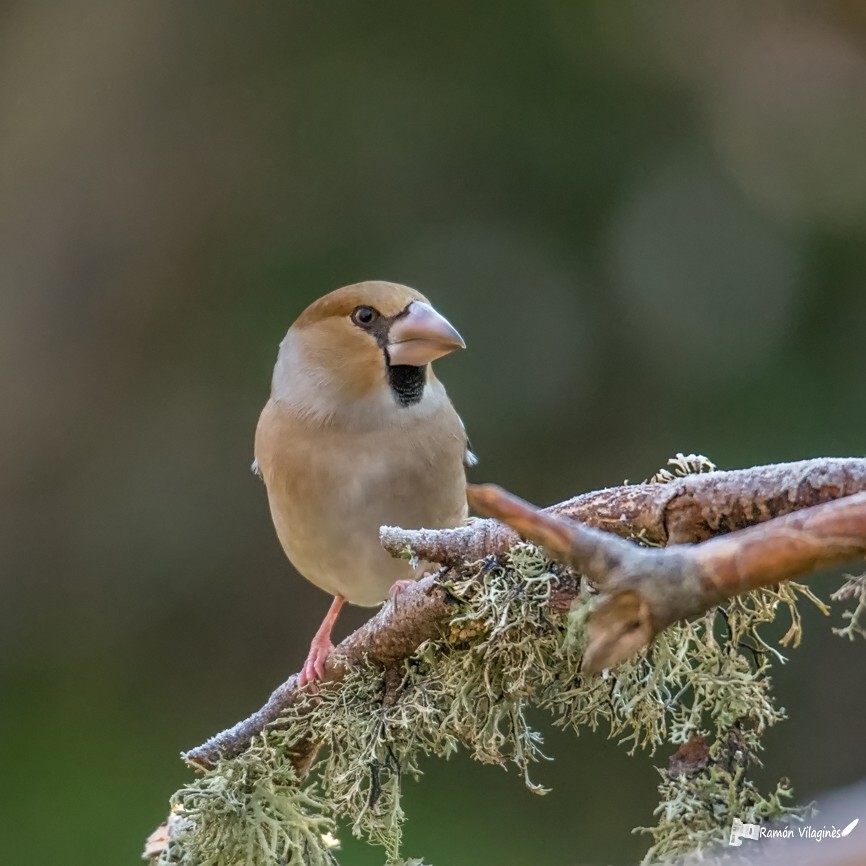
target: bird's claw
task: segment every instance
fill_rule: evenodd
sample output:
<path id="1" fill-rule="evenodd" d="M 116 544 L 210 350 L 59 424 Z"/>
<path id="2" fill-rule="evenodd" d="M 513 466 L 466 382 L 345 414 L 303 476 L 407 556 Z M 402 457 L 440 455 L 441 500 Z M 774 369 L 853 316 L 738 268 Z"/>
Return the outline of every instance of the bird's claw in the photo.
<path id="1" fill-rule="evenodd" d="M 298 685 L 302 687 L 308 684 L 313 684 L 324 677 L 325 667 L 329 657 L 334 650 L 334 644 L 327 638 L 321 638 L 317 637 L 313 639 L 307 657 L 299 675 Z"/>
<path id="2" fill-rule="evenodd" d="M 389 588 L 389 599 L 396 610 L 399 596 L 403 594 L 415 581 L 411 579 L 399 579 Z"/>

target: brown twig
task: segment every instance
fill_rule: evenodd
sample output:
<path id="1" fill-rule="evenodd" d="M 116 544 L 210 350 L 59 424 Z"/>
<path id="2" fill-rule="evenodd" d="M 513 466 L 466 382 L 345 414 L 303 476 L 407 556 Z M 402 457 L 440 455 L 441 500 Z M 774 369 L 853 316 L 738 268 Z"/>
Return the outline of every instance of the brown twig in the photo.
<path id="1" fill-rule="evenodd" d="M 825 458 L 684 476 L 663 484 L 654 483 L 628 484 L 585 493 L 543 510 L 627 538 L 638 537 L 655 546 L 697 542 L 771 519 L 791 512 L 866 490 L 866 458 Z M 381 534 L 384 547 L 396 555 L 408 545 L 423 559 L 451 565 L 505 553 L 518 540 L 518 532 L 493 520 L 479 520 L 452 530 L 406 530 L 385 526 Z"/>
<path id="2" fill-rule="evenodd" d="M 640 573 L 621 569 L 635 551 L 655 557 L 661 552 L 645 551 L 614 536 L 637 536 L 657 545 L 695 542 L 866 490 L 866 460 L 828 458 L 683 477 L 667 483 L 623 486 L 587 493 L 548 509 L 549 514 L 585 523 L 591 550 L 586 570 L 612 598 L 593 614 L 595 641 L 585 659 L 587 669 L 596 669 L 601 661 L 645 643 L 676 615 L 687 615 L 695 606 L 685 600 L 693 590 L 703 600 L 716 585 L 742 592 L 749 588 L 742 576 L 757 573 L 765 543 L 781 554 L 772 560 L 793 567 L 799 561 L 804 571 L 824 561 L 819 555 L 821 534 L 837 526 L 840 513 L 849 515 L 847 542 L 853 543 L 858 526 L 866 539 L 866 527 L 846 509 L 822 513 L 805 527 L 773 523 L 748 536 L 740 532 L 698 548 L 711 590 L 703 588 L 701 574 L 690 565 L 678 578 L 684 599 L 648 602 L 631 584 L 640 582 Z M 428 575 L 399 596 L 399 610 L 387 603 L 374 618 L 340 644 L 326 668 L 325 682 L 335 682 L 363 658 L 386 667 L 407 658 L 424 641 L 441 633 L 454 612 L 439 578 Z M 451 566 L 506 552 L 519 537 L 516 531 L 491 520 L 482 520 L 460 529 L 432 531 L 382 528 L 383 545 L 397 556 L 408 546 L 421 558 Z M 196 767 L 213 767 L 220 758 L 230 758 L 246 750 L 250 740 L 304 696 L 294 676 L 274 691 L 265 705 L 254 714 L 185 754 L 185 759 Z M 301 772 L 315 757 L 317 743 L 302 743 L 293 757 Z M 790 556 L 780 557 L 793 536 L 808 530 L 819 546 L 791 545 Z M 609 640 L 605 617 L 616 630 L 634 624 L 619 638 Z M 670 550 L 664 568 L 670 571 L 682 552 Z M 823 538 L 839 556 L 843 548 L 832 538 Z M 740 556 L 749 556 L 751 571 L 740 566 Z"/>
<path id="3" fill-rule="evenodd" d="M 655 636 L 674 622 L 704 612 L 734 596 L 783 581 L 847 559 L 866 555 L 866 493 L 856 494 L 779 517 L 763 524 L 694 545 L 665 549 L 644 548 L 571 520 L 543 512 L 492 484 L 471 488 L 470 499 L 474 509 L 503 521 L 523 537 L 543 547 L 552 558 L 587 576 L 601 592 L 601 601 L 588 620 L 583 669 L 591 673 L 616 665 L 649 643 Z"/>

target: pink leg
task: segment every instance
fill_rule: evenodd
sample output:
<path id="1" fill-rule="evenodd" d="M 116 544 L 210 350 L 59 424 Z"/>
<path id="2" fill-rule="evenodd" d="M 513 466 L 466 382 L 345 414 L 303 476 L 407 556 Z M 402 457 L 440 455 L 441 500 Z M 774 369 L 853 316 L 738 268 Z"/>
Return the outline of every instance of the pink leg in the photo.
<path id="1" fill-rule="evenodd" d="M 300 687 L 323 677 L 325 665 L 334 646 L 331 640 L 331 633 L 340 611 L 345 601 L 344 597 L 336 595 L 322 623 L 316 633 L 311 643 L 309 653 L 300 673 L 298 683 Z"/>

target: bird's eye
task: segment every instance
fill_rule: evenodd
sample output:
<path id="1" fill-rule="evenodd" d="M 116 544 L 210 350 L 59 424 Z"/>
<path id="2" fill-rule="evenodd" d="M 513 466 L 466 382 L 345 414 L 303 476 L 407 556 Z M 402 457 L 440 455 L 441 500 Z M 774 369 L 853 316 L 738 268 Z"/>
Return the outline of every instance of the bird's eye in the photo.
<path id="1" fill-rule="evenodd" d="M 367 328 L 374 323 L 378 316 L 378 312 L 374 309 L 368 306 L 359 306 L 352 312 L 351 317 L 352 321 L 357 325 L 363 328 Z"/>

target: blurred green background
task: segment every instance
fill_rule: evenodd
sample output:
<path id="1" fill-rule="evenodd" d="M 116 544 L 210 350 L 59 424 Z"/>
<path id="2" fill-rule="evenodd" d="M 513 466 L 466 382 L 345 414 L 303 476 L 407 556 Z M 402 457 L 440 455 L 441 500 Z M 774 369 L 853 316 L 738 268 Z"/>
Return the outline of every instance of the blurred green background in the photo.
<path id="1" fill-rule="evenodd" d="M 303 306 L 336 286 L 372 277 L 404 282 L 423 290 L 464 335 L 470 348 L 437 364 L 482 459 L 471 480 L 494 480 L 539 503 L 654 473 L 675 451 L 702 451 L 724 468 L 810 456 L 863 454 L 866 437 L 866 5 L 857 0 L 810 3 L 438 2 L 229 4 L 86 0 L 75 4 L 6 2 L 0 12 L 0 395 L 0 491 L 1 860 L 11 864 L 135 864 L 145 835 L 164 817 L 168 795 L 191 776 L 176 755 L 253 710 L 298 664 L 329 600 L 291 571 L 273 534 L 263 488 L 249 472 L 253 433 L 280 338 Z M 548 730 L 549 763 L 536 776 L 555 790 L 542 800 L 524 790 L 519 775 L 458 760 L 432 764 L 421 785 L 407 785 L 407 852 L 444 866 L 545 863 L 635 863 L 648 843 L 629 829 L 652 821 L 658 757 L 630 756 L 600 736 L 570 737 Z M 866 775 L 864 649 L 831 636 L 829 621 L 808 612 L 805 643 L 778 677 L 776 692 L 792 719 L 768 735 L 765 780 L 788 774 L 802 800 Z M 380 864 L 383 854 L 349 842 L 344 864 Z M 341 623 L 339 637 L 369 614 L 355 609 Z"/>

